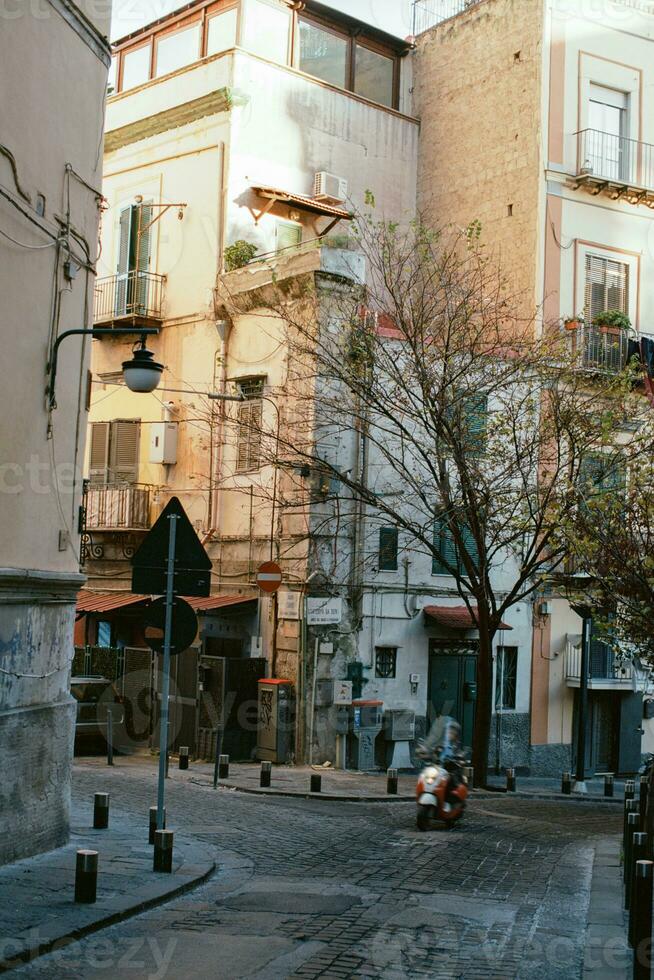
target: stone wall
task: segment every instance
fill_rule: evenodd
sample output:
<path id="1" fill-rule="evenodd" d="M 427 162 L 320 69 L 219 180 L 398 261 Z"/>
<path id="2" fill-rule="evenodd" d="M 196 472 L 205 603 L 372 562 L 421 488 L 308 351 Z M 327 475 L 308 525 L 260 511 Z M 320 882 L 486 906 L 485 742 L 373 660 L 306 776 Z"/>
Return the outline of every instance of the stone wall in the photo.
<path id="1" fill-rule="evenodd" d="M 415 111 L 421 122 L 418 189 L 418 207 L 430 224 L 466 227 L 477 218 L 482 224 L 482 239 L 497 256 L 508 279 L 511 294 L 521 294 L 523 314 L 530 316 L 536 304 L 541 118 L 542 6 L 541 0 L 487 0 L 418 37 L 415 70 Z"/>

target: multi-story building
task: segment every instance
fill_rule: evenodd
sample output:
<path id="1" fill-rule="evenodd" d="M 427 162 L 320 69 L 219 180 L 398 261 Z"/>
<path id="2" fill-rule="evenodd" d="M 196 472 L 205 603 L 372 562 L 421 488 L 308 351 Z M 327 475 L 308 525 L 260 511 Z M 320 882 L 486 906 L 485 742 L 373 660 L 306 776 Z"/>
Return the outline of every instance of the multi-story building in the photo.
<path id="1" fill-rule="evenodd" d="M 55 389 L 47 374 L 57 339 L 68 329 L 90 328 L 100 200 L 102 109 L 111 50 L 106 39 L 111 5 L 37 0 L 4 16 L 0 33 L 3 97 L 0 155 L 0 294 L 2 298 L 3 370 L 0 422 L 0 523 L 0 742 L 5 763 L 0 796 L 0 863 L 63 844 L 68 837 L 71 766 L 75 712 L 69 681 L 76 594 L 84 580 L 80 572 L 78 527 L 86 420 L 87 373 L 90 343 L 79 335 L 65 340 L 60 347 Z"/>
<path id="2" fill-rule="evenodd" d="M 417 38 L 415 63 L 416 113 L 421 119 L 418 206 L 439 221 L 466 225 L 475 218 L 481 221 L 483 238 L 499 257 L 513 289 L 524 296 L 525 315 L 538 308 L 536 330 L 562 330 L 587 372 L 616 370 L 626 363 L 628 338 L 654 333 L 654 257 L 652 251 L 654 193 L 652 75 L 654 44 L 654 6 L 644 0 L 606 0 L 597 4 L 559 0 L 484 0 L 480 2 L 421 0 L 415 6 Z M 571 766 L 578 702 L 581 620 L 557 593 L 539 597 L 529 615 L 533 623 L 533 645 L 520 643 L 513 658 L 514 696 L 501 712 L 499 725 L 516 736 L 507 764 L 527 765 L 533 773 L 558 772 Z M 588 770 L 634 771 L 652 740 L 647 732 L 641 739 L 643 682 L 632 669 L 618 666 L 608 648 L 594 641 L 590 672 Z M 596 322 L 599 314 L 616 309 L 629 316 L 631 329 L 609 330 Z"/>
<path id="3" fill-rule="evenodd" d="M 310 0 L 302 5 L 279 0 L 196 2 L 116 43 L 112 92 L 107 103 L 103 191 L 109 204 L 103 220 L 101 274 L 96 287 L 96 324 L 144 323 L 162 328 L 150 345 L 167 367 L 161 387 L 145 402 L 117 384 L 116 365 L 126 348 L 114 337 L 95 345 L 86 511 L 86 564 L 91 592 L 79 604 L 88 615 L 78 628 L 78 643 L 140 646 L 138 615 L 145 600 L 129 594 L 129 557 L 170 495 L 179 496 L 214 562 L 213 586 L 223 599 L 201 603 L 200 653 L 228 657 L 238 699 L 252 691 L 252 669 L 293 680 L 301 701 L 312 682 L 303 595 L 311 590 L 310 543 L 306 523 L 283 515 L 284 471 L 265 465 L 258 430 L 284 425 L 291 394 L 287 389 L 288 355 L 283 326 L 266 305 L 266 288 L 312 280 L 326 296 L 331 282 L 362 283 L 361 264 L 345 242 L 353 210 L 362 209 L 371 191 L 379 214 L 399 221 L 415 213 L 418 123 L 411 115 L 409 44 Z M 254 579 L 259 563 L 273 556 L 281 561 L 285 580 L 281 595 L 258 603 Z M 209 400 L 209 392 L 243 397 L 239 404 Z M 326 676 L 346 675 L 337 655 Z"/>

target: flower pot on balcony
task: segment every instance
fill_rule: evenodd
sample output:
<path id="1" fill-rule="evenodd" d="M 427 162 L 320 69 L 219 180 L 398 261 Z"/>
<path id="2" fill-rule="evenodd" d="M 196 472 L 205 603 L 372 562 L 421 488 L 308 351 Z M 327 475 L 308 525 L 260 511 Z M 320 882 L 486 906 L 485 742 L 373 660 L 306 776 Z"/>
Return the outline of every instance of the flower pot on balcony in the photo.
<path id="1" fill-rule="evenodd" d="M 574 318 L 576 319 L 568 319 L 564 321 L 564 328 L 569 331 L 577 331 L 581 324 L 581 320 Z"/>

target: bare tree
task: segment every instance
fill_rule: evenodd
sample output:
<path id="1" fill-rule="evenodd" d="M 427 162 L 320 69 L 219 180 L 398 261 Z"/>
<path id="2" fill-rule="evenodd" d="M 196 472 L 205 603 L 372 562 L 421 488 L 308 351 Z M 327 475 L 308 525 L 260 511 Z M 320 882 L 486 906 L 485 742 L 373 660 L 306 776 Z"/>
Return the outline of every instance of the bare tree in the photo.
<path id="1" fill-rule="evenodd" d="M 617 420 L 624 415 L 625 388 L 621 380 L 605 375 L 590 384 L 568 353 L 559 333 L 538 339 L 536 318 L 521 322 L 512 311 L 522 307 L 480 242 L 478 224 L 458 234 L 430 229 L 418 220 L 407 227 L 364 219 L 358 225 L 354 250 L 330 276 L 297 281 L 292 288 L 273 277 L 273 286 L 259 302 L 260 313 L 286 322 L 289 376 L 278 396 L 284 405 L 284 424 L 261 440 L 270 453 L 269 461 L 291 473 L 319 474 L 325 488 L 325 505 L 307 526 L 314 540 L 348 539 L 339 556 L 353 564 L 349 600 L 357 609 L 357 570 L 362 565 L 362 527 L 394 525 L 408 551 L 431 556 L 434 573 L 448 576 L 448 587 L 463 600 L 479 633 L 478 692 L 472 757 L 481 782 L 486 780 L 492 708 L 493 643 L 509 609 L 541 588 L 568 546 L 559 530 L 578 505 L 579 477 L 588 456 L 608 450 Z M 312 509 L 312 501 L 295 480 L 283 503 L 285 511 Z M 365 257 L 366 275 L 356 283 L 361 254 Z"/>

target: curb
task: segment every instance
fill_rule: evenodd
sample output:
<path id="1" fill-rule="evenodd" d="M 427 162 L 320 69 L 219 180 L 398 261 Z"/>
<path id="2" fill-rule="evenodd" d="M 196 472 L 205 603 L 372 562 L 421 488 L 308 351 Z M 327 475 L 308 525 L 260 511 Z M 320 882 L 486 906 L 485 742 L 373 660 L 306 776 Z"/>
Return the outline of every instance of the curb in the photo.
<path id="1" fill-rule="evenodd" d="M 284 790 L 273 788 L 246 787 L 220 781 L 217 788 L 248 794 L 262 796 L 275 796 L 285 798 L 320 800 L 326 802 L 340 802 L 372 804 L 415 802 L 415 794 L 399 794 L 380 797 L 355 796 L 348 794 L 316 793 L 300 790 Z M 594 803 L 614 805 L 622 805 L 622 798 L 608 798 L 592 795 L 574 795 L 520 791 L 507 792 L 504 788 L 492 788 L 473 789 L 470 794 L 477 798 L 488 798 L 501 797 L 550 802 L 581 803 Z M 213 788 L 213 782 L 192 777 L 188 780 L 195 785 Z"/>
<path id="2" fill-rule="evenodd" d="M 0 973 L 8 972 L 15 968 L 31 962 L 50 952 L 55 948 L 62 948 L 86 936 L 133 917 L 141 913 L 164 903 L 193 889 L 207 880 L 216 870 L 216 860 L 208 859 L 206 870 L 165 893 L 140 900 L 126 908 L 104 914 L 96 920 L 69 931 L 62 927 L 62 932 L 31 946 L 27 946 L 12 954 L 10 958 L 0 960 Z M 180 868 L 173 877 L 182 873 Z M 161 873 L 158 877 L 164 877 Z"/>

